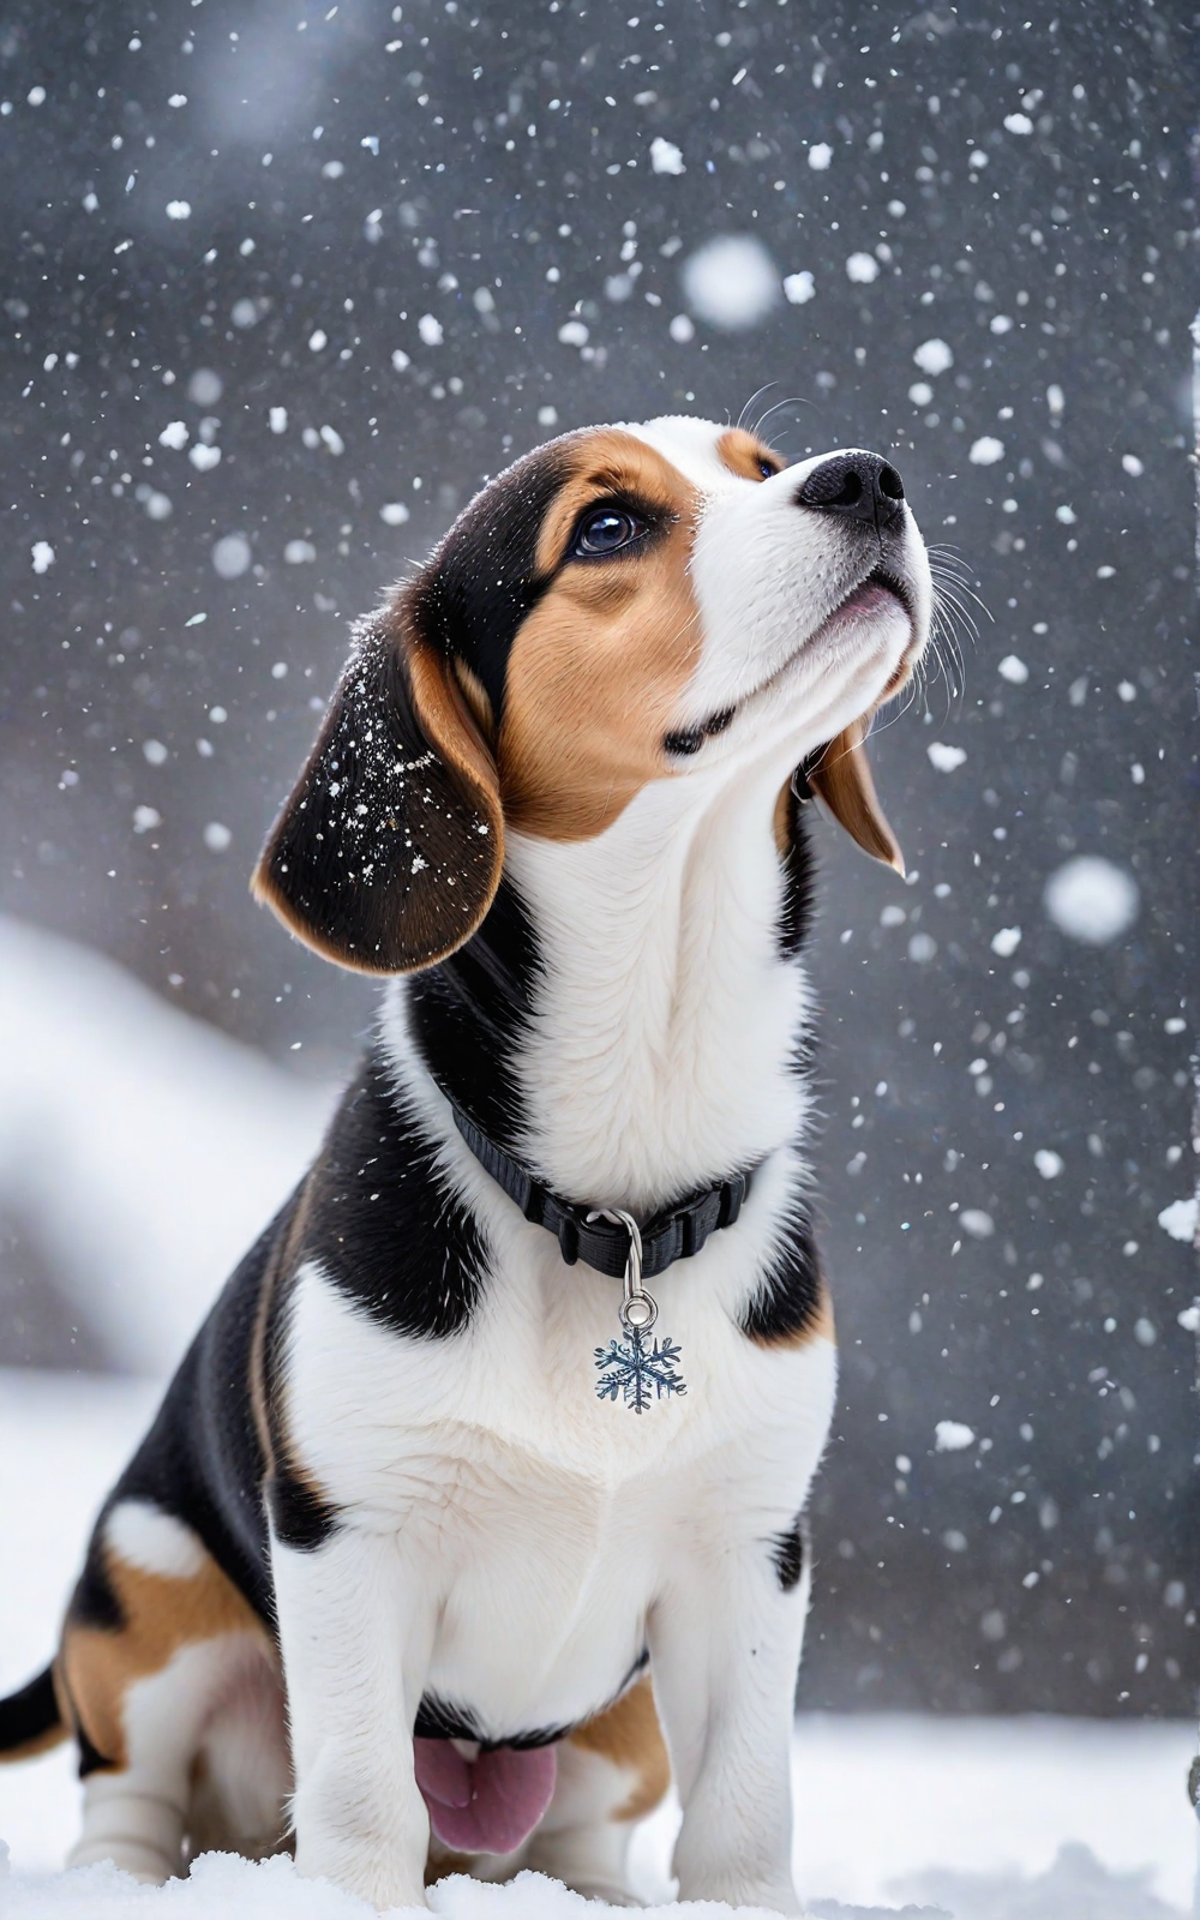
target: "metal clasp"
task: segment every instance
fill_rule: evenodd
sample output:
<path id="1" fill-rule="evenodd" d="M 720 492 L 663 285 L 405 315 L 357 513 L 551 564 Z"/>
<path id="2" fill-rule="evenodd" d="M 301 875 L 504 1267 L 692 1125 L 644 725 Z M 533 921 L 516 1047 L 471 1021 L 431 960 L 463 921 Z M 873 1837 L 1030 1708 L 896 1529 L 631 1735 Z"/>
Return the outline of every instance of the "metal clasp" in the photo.
<path id="1" fill-rule="evenodd" d="M 619 1312 L 622 1326 L 627 1333 L 649 1331 L 654 1325 L 658 1316 L 657 1302 L 642 1286 L 642 1243 L 639 1225 L 630 1213 L 620 1209 L 594 1209 L 587 1214 L 589 1225 L 600 1218 L 624 1226 L 630 1237 L 623 1281 L 623 1297 Z"/>

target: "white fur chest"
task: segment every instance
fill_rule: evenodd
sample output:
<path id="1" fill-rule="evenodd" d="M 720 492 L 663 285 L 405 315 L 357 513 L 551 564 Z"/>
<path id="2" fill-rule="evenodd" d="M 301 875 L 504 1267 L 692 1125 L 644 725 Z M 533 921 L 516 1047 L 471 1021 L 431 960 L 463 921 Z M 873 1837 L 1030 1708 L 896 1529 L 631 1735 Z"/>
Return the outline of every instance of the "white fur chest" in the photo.
<path id="1" fill-rule="evenodd" d="M 438 1594 L 438 1624 L 429 1673 L 429 1690 L 472 1709 L 493 1735 L 574 1722 L 611 1698 L 644 1648 L 649 1614 L 667 1582 L 740 1544 L 767 1543 L 795 1520 L 817 1462 L 831 1413 L 836 1362 L 831 1341 L 819 1336 L 799 1348 L 761 1349 L 739 1332 L 734 1316 L 785 1199 L 790 1173 L 783 1154 L 765 1168 L 740 1222 L 654 1282 L 662 1329 L 680 1344 L 687 1396 L 659 1401 L 642 1416 L 596 1397 L 594 1352 L 618 1333 L 619 1284 L 583 1267 L 564 1268 L 552 1237 L 523 1220 L 454 1137 L 443 1135 L 456 1182 L 483 1226 L 493 1256 L 483 1295 L 467 1331 L 446 1341 L 407 1341 L 371 1323 L 309 1266 L 299 1281 L 292 1314 L 287 1396 L 289 1437 L 298 1460 L 355 1523 L 398 1536 L 404 1558 Z"/>

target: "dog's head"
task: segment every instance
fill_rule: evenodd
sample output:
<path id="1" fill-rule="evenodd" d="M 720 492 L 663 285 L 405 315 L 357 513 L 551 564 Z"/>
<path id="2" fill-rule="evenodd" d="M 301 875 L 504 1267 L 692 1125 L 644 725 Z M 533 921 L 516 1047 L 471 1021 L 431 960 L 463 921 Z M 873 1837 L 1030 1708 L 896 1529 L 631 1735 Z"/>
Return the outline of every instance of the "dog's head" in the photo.
<path id="1" fill-rule="evenodd" d="M 602 835 L 650 782 L 691 780 L 785 751 L 861 847 L 902 869 L 899 851 L 875 795 L 862 743 L 873 711 L 903 686 L 927 640 L 931 598 L 928 559 L 894 467 L 861 450 L 823 455 L 790 468 L 750 433 L 680 416 L 635 427 L 600 427 L 569 434 L 529 454 L 487 485 L 459 517 L 424 568 L 362 627 L 312 754 L 271 835 L 253 887 L 299 937 L 332 960 L 363 971 L 396 973 L 434 964 L 468 939 L 486 912 L 501 878 L 505 829 L 564 842 Z"/>

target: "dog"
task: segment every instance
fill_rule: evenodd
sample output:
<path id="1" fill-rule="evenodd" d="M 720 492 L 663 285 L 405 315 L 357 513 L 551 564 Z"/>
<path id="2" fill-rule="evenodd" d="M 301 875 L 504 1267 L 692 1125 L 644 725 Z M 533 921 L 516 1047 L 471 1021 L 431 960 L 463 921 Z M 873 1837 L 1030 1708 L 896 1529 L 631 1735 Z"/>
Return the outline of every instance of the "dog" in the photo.
<path id="1" fill-rule="evenodd" d="M 73 1734 L 84 1780 L 83 1832 L 71 1856 L 161 1882 L 209 1846 L 260 1856 L 293 1844 L 300 1873 L 327 1877 L 379 1908 L 424 1905 L 426 1884 L 453 1866 L 495 1878 L 534 1867 L 586 1894 L 630 1904 L 625 1858 L 632 1826 L 676 1783 L 684 1815 L 673 1862 L 681 1896 L 799 1913 L 791 1872 L 790 1733 L 810 1577 L 802 1514 L 835 1404 L 834 1322 L 810 1220 L 808 1045 L 813 1010 L 801 959 L 813 908 L 806 812 L 815 793 L 866 852 L 904 871 L 863 748 L 871 715 L 907 683 L 928 637 L 932 591 L 926 553 L 895 467 L 875 453 L 842 450 L 788 467 L 753 434 L 687 416 L 568 433 L 520 459 L 474 497 L 424 566 L 361 626 L 312 753 L 271 834 L 252 884 L 296 937 L 338 965 L 389 978 L 373 1040 L 311 1170 L 227 1284 L 98 1519 L 52 1666 L 0 1706 L 0 1746 L 11 1759 Z"/>

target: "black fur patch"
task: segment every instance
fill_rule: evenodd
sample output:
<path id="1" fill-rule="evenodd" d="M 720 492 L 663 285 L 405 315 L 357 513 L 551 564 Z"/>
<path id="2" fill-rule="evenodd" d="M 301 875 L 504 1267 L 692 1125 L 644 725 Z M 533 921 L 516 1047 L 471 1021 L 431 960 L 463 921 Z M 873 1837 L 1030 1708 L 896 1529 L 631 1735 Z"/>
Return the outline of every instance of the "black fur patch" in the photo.
<path id="1" fill-rule="evenodd" d="M 275 1471 L 265 1483 L 264 1493 L 274 1538 L 284 1545 L 304 1551 L 314 1551 L 323 1545 L 336 1530 L 338 1517 L 337 1509 L 283 1463 L 277 1463 Z"/>
<path id="2" fill-rule="evenodd" d="M 475 937 L 440 965 L 413 979 L 408 990 L 408 1021 L 424 1062 L 438 1084 L 490 1138 L 511 1152 L 518 1146 L 519 1104 L 512 1063 L 527 1028 L 533 995 L 542 970 L 536 940 L 526 909 L 511 882 L 505 879 Z"/>
<path id="3" fill-rule="evenodd" d="M 786 1593 L 792 1591 L 798 1586 L 804 1570 L 807 1548 L 807 1532 L 802 1515 L 798 1515 L 790 1528 L 772 1537 L 769 1546 L 770 1556 L 775 1567 L 781 1590 Z"/>
<path id="4" fill-rule="evenodd" d="M 805 1210 L 795 1212 L 785 1227 L 778 1251 L 762 1272 L 739 1323 L 742 1331 L 750 1338 L 763 1345 L 788 1342 L 804 1336 L 815 1325 L 820 1312 L 822 1288 L 821 1265 L 811 1222 Z"/>
<path id="5" fill-rule="evenodd" d="M 425 965 L 460 942 L 481 914 L 495 884 L 499 836 L 426 737 L 419 720 L 396 623 L 402 612 L 362 627 L 312 754 L 269 839 L 260 867 L 260 882 L 291 928 L 339 965 L 392 974 Z"/>
<path id="6" fill-rule="evenodd" d="M 279 1238 L 286 1233 L 296 1201 L 294 1196 L 236 1269 L 177 1371 L 152 1426 L 105 1504 L 70 1609 L 70 1619 L 92 1626 L 118 1627 L 124 1622 L 104 1571 L 100 1542 L 107 1513 L 122 1499 L 148 1500 L 192 1529 L 229 1579 L 268 1624 L 274 1619 L 274 1604 L 262 1486 L 265 1464 L 252 1412 L 251 1349 L 265 1272 Z"/>
<path id="7" fill-rule="evenodd" d="M 478 1720 L 469 1708 L 461 1708 L 442 1700 L 437 1695 L 425 1695 L 421 1701 L 414 1727 L 414 1734 L 424 1738 L 460 1739 L 479 1742 L 485 1749 L 506 1746 L 524 1750 L 551 1745 L 563 1739 L 573 1729 L 568 1725 L 515 1733 L 497 1741 L 489 1741 L 483 1737 Z"/>
<path id="8" fill-rule="evenodd" d="M 118 1631 L 126 1624 L 124 1612 L 109 1577 L 102 1537 L 102 1524 L 115 1501 L 115 1495 L 105 1505 L 101 1518 L 89 1542 L 83 1568 L 76 1585 L 70 1607 L 69 1619 L 80 1625 L 110 1631 Z"/>
<path id="9" fill-rule="evenodd" d="M 813 922 L 815 903 L 815 865 L 808 838 L 808 823 L 805 817 L 805 797 L 811 797 L 811 791 L 801 778 L 787 792 L 788 851 L 784 859 L 784 888 L 777 934 L 777 947 L 781 957 L 789 960 L 798 957 L 809 937 Z M 795 786 L 800 786 L 803 797 L 798 796 Z"/>
<path id="10" fill-rule="evenodd" d="M 480 1292 L 486 1267 L 486 1249 L 473 1217 L 443 1184 L 429 1143 L 403 1110 L 393 1092 L 389 1072 L 379 1057 L 371 1056 L 348 1091 L 311 1178 L 311 1203 L 302 1256 L 314 1258 L 341 1293 L 387 1329 L 410 1337 L 445 1338 L 465 1329 Z"/>
<path id="11" fill-rule="evenodd" d="M 42 1738 L 59 1725 L 61 1720 L 51 1667 L 47 1668 L 23 1687 L 0 1702 L 0 1753 L 9 1752 Z"/>
<path id="12" fill-rule="evenodd" d="M 552 576 L 536 577 L 536 550 L 546 512 L 569 472 L 568 454 L 561 443 L 554 443 L 520 460 L 501 480 L 475 499 L 447 534 L 419 590 L 415 613 L 425 635 L 446 654 L 458 654 L 487 690 L 497 730 L 502 718 L 509 651 L 518 629 L 544 592 Z"/>
<path id="13" fill-rule="evenodd" d="M 522 1731 L 503 1735 L 498 1741 L 483 1738 L 479 1721 L 472 1709 L 447 1702 L 432 1693 L 422 1697 L 413 1730 L 417 1736 L 428 1738 L 456 1738 L 479 1742 L 485 1747 L 509 1746 L 519 1749 L 530 1749 L 553 1744 L 565 1738 L 578 1726 L 585 1724 L 615 1705 L 649 1663 L 649 1651 L 644 1648 L 614 1693 L 575 1722 L 559 1726 Z"/>

